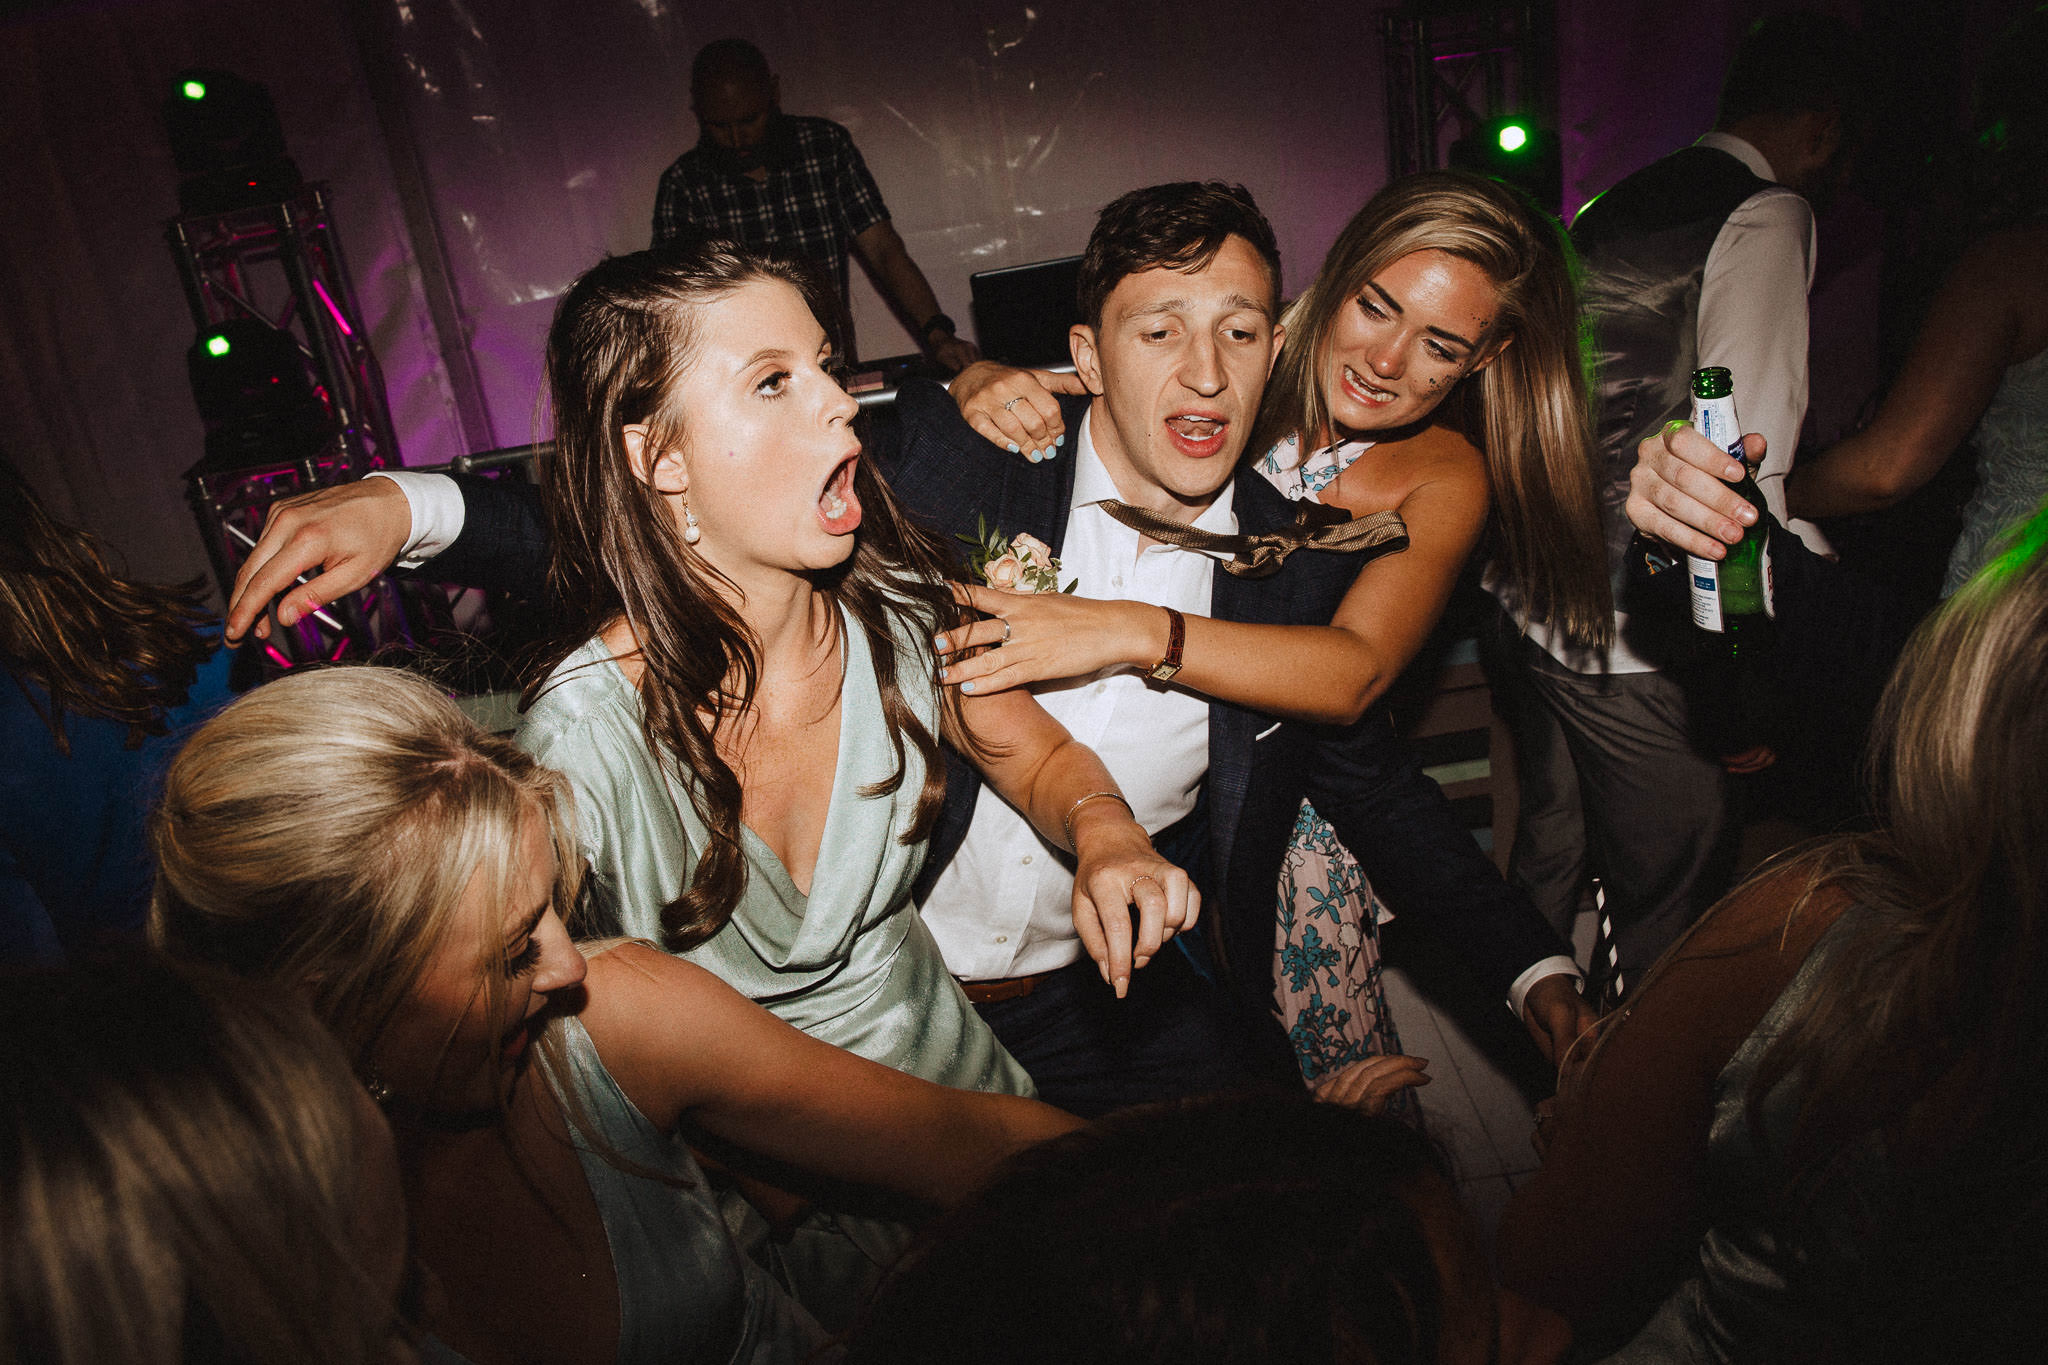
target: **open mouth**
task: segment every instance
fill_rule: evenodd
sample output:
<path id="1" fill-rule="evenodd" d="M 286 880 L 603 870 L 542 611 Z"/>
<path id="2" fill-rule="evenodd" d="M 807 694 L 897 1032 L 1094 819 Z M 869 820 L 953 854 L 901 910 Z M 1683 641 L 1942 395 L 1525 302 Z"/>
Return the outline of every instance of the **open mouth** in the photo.
<path id="1" fill-rule="evenodd" d="M 1204 458 L 1215 454 L 1221 450 L 1230 423 L 1224 417 L 1209 413 L 1185 412 L 1168 416 L 1165 424 L 1174 445 L 1182 454 L 1196 458 Z"/>
<path id="2" fill-rule="evenodd" d="M 1387 405 L 1395 401 L 1397 395 L 1370 383 L 1349 366 L 1343 366 L 1342 376 L 1346 389 L 1359 401 L 1374 405 Z"/>
<path id="3" fill-rule="evenodd" d="M 817 502 L 817 510 L 820 523 L 828 534 L 836 536 L 850 534 L 859 526 L 863 511 L 853 485 L 858 456 L 857 451 L 836 465 L 825 483 Z"/>

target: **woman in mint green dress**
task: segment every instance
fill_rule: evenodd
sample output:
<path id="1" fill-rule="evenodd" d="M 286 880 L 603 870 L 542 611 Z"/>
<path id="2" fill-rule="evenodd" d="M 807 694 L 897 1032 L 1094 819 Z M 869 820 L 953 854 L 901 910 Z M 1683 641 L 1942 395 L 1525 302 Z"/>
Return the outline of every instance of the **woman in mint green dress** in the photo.
<path id="1" fill-rule="evenodd" d="M 1026 693 L 941 699 L 933 682 L 932 635 L 960 619 L 943 577 L 948 558 L 935 540 L 907 523 L 864 459 L 851 423 L 858 409 L 831 372 L 831 348 L 800 272 L 723 246 L 613 257 L 586 273 L 562 300 L 547 343 L 557 443 L 545 490 L 553 537 L 551 580 L 575 629 L 543 679 L 532 687 L 519 743 L 570 779 L 602 922 L 690 958 L 809 1034 L 943 1085 L 1030 1094 L 1032 1087 L 952 981 L 909 896 L 942 796 L 941 736 L 975 759 L 993 787 L 1078 858 L 1075 910 L 1083 938 L 1113 984 L 1199 910 L 1186 874 L 1157 857 L 1095 754 L 1072 740 Z M 1131 904 L 1144 925 L 1132 943 Z"/>

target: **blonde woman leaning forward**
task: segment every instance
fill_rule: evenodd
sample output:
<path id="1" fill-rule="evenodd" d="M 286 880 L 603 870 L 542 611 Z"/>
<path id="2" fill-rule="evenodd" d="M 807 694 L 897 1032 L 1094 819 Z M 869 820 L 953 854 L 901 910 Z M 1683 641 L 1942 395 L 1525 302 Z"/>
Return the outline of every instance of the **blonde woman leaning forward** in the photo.
<path id="1" fill-rule="evenodd" d="M 152 931 L 169 951 L 303 991 L 393 1122 L 419 1257 L 440 1287 L 428 1317 L 430 1360 L 802 1361 L 823 1339 L 814 1319 L 733 1243 L 682 1130 L 830 1179 L 876 1184 L 938 1205 L 961 1198 L 1002 1155 L 1075 1122 L 1029 1099 L 940 1088 L 805 1036 L 694 965 L 639 943 L 577 948 L 563 921 L 584 880 L 564 782 L 510 742 L 481 733 L 426 682 L 389 669 L 357 668 L 293 675 L 246 696 L 201 730 L 173 765 L 152 833 L 160 874 Z"/>

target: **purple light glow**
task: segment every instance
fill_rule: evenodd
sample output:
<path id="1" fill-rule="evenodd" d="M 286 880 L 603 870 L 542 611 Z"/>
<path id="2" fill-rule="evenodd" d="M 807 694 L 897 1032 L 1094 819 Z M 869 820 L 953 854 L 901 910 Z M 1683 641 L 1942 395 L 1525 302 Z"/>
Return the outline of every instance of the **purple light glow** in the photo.
<path id="1" fill-rule="evenodd" d="M 353 336 L 352 329 L 321 283 L 317 279 L 313 281 L 313 286 L 340 329 L 345 336 Z"/>

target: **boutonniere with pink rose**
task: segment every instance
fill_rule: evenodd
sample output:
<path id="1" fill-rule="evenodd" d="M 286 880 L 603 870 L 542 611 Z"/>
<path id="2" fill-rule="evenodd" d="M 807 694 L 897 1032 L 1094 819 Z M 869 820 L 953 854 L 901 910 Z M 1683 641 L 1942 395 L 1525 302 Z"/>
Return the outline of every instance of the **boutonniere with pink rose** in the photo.
<path id="1" fill-rule="evenodd" d="M 984 518 L 977 518 L 977 535 L 958 535 L 958 539 L 971 547 L 968 560 L 970 570 L 990 587 L 1021 593 L 1073 593 L 1078 586 L 1078 579 L 1071 581 L 1063 588 L 1059 586 L 1060 562 L 1045 542 L 1027 533 L 1006 536 L 1000 530 L 989 527 Z"/>

